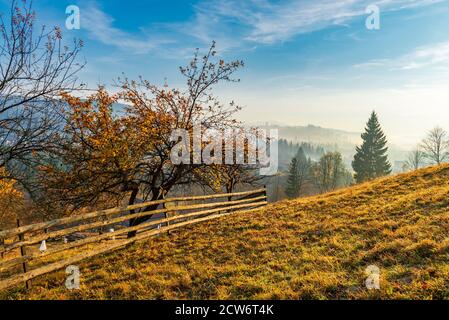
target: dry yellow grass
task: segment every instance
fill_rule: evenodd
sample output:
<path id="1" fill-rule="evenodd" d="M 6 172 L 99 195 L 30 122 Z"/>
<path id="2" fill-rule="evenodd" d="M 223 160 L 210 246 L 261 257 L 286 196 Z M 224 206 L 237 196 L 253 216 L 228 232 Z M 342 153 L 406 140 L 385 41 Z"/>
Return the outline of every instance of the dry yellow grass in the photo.
<path id="1" fill-rule="evenodd" d="M 449 297 L 449 165 L 418 170 L 412 173 L 380 179 L 325 195 L 277 203 L 255 213 L 236 215 L 197 225 L 132 246 L 128 248 L 81 264 L 81 290 L 69 291 L 64 287 L 65 273 L 60 272 L 35 280 L 33 289 L 29 292 L 19 288 L 0 294 L 1 298 L 16 299 L 338 299 L 342 298 L 355 299 L 378 298 L 387 299 L 444 299 Z M 377 265 L 381 271 L 380 290 L 365 289 L 365 268 L 372 264 Z"/>

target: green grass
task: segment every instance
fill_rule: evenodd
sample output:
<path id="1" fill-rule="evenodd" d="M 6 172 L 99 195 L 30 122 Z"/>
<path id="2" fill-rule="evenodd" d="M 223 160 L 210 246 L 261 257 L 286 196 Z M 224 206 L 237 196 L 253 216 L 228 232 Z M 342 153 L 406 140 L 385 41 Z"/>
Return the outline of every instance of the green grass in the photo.
<path id="1" fill-rule="evenodd" d="M 170 235 L 165 235 L 89 261 L 81 264 L 81 290 L 69 291 L 64 287 L 65 275 L 63 271 L 36 279 L 32 290 L 27 292 L 21 287 L 2 293 L 0 297 L 10 299 L 372 299 L 449 299 L 449 165 L 444 165 L 397 176 L 384 178 L 324 195 L 282 202 L 270 205 L 256 213 L 238 214 L 189 227 Z M 366 267 L 373 264 L 380 268 L 380 290 L 368 290 L 364 285 Z"/>

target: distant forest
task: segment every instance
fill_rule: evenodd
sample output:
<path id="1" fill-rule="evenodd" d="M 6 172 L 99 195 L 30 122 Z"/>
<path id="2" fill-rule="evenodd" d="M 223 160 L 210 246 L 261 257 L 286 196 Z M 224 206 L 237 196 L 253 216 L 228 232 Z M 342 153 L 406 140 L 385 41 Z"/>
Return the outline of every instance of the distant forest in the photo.
<path id="1" fill-rule="evenodd" d="M 305 142 L 295 142 L 289 141 L 285 139 L 280 139 L 278 144 L 279 150 L 279 168 L 281 171 L 287 169 L 292 159 L 297 153 L 300 148 L 302 148 L 306 156 L 312 160 L 317 160 L 327 151 L 334 150 L 335 147 L 313 143 Z"/>

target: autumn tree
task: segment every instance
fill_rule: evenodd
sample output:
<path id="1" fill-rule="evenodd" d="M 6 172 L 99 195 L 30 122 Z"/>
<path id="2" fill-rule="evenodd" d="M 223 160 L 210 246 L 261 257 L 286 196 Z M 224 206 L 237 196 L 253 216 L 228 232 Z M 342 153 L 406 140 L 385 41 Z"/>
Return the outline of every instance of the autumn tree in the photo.
<path id="1" fill-rule="evenodd" d="M 17 216 L 18 212 L 22 209 L 24 200 L 22 192 L 16 189 L 15 184 L 17 183 L 11 179 L 2 179 L 0 182 L 0 228 L 7 226 L 11 226 L 11 222 L 16 222 L 12 219 Z M 0 173 L 3 176 L 8 176 L 4 168 L 0 168 Z"/>
<path id="2" fill-rule="evenodd" d="M 319 191 L 322 193 L 328 192 L 340 187 L 349 185 L 351 182 L 351 175 L 345 167 L 343 163 L 342 157 L 339 152 L 328 152 L 320 158 L 318 162 L 312 164 L 311 171 L 312 178 Z"/>
<path id="3" fill-rule="evenodd" d="M 114 114 L 113 105 L 117 102 L 118 96 L 108 94 L 104 88 L 99 88 L 97 92 L 86 99 L 82 99 L 66 94 L 62 95 L 68 106 L 67 116 L 68 122 L 60 136 L 58 145 L 45 165 L 41 166 L 40 180 L 47 191 L 42 196 L 49 200 L 49 205 L 61 205 L 53 210 L 59 210 L 63 208 L 73 210 L 89 205 L 95 205 L 105 201 L 118 203 L 126 193 L 134 189 L 147 165 L 144 158 L 158 141 L 154 127 L 156 113 L 148 113 L 144 119 L 139 119 L 138 126 L 135 117 L 119 117 Z"/>
<path id="4" fill-rule="evenodd" d="M 446 131 L 440 127 L 437 126 L 428 132 L 427 136 L 422 140 L 421 147 L 424 152 L 424 156 L 432 163 L 439 165 L 449 159 L 449 142 Z"/>
<path id="5" fill-rule="evenodd" d="M 240 60 L 228 63 L 216 58 L 215 43 L 201 59 L 197 50 L 189 66 L 180 69 L 187 80 L 187 88 L 183 91 L 166 87 L 160 88 L 141 78 L 137 81 L 132 81 L 125 78 L 118 81 L 120 92 L 115 95 L 110 95 L 101 87 L 97 93 L 84 100 L 68 95 L 63 95 L 68 107 L 67 116 L 69 120 L 61 137 L 60 146 L 55 163 L 43 167 L 41 176 L 48 193 L 54 194 L 52 199 L 59 199 L 63 207 L 79 208 L 88 205 L 95 205 L 107 196 L 119 201 L 126 197 L 128 204 L 134 204 L 138 197 L 142 200 L 159 200 L 176 185 L 191 184 L 202 180 L 196 178 L 205 164 L 193 162 L 177 164 L 171 162 L 171 152 L 177 141 L 172 140 L 172 132 L 177 129 L 183 129 L 191 133 L 194 126 L 200 124 L 203 130 L 210 129 L 220 130 L 239 126 L 233 115 L 240 108 L 232 102 L 228 105 L 221 104 L 211 91 L 212 87 L 221 81 L 237 81 L 230 77 L 243 64 Z M 128 105 L 121 115 L 114 113 L 113 106 L 119 100 Z M 137 225 L 152 216 L 133 219 L 130 225 Z M 157 206 L 152 205 L 141 210 L 145 211 L 154 210 Z"/>
<path id="6" fill-rule="evenodd" d="M 35 27 L 36 15 L 32 8 L 32 1 L 24 0 L 20 1 L 12 0 L 9 15 L 0 14 L 0 163 L 0 167 L 8 167 L 9 177 L 13 176 L 21 182 L 23 178 L 24 165 L 34 165 L 32 153 L 47 152 L 52 146 L 52 142 L 61 120 L 61 114 L 59 110 L 59 92 L 64 91 L 70 91 L 78 88 L 76 74 L 83 66 L 75 61 L 83 43 L 75 41 L 71 49 L 63 43 L 61 30 L 57 27 L 48 29 L 44 26 L 40 30 Z"/>
<path id="7" fill-rule="evenodd" d="M 212 164 L 202 167 L 200 171 L 196 171 L 195 178 L 201 185 L 209 187 L 212 191 L 217 192 L 223 191 L 227 193 L 233 193 L 238 186 L 242 187 L 249 186 L 254 187 L 261 186 L 265 176 L 258 174 L 261 167 L 260 162 L 250 163 L 249 158 L 253 157 L 257 160 L 258 154 L 257 144 L 246 136 L 247 133 L 257 138 L 257 128 L 253 128 L 245 129 L 236 127 L 230 130 L 224 130 L 222 137 L 222 147 L 220 151 L 221 157 L 221 163 L 217 164 Z M 237 142 L 241 143 L 241 147 L 237 147 Z M 232 201 L 232 196 L 228 196 L 228 200 Z M 265 141 L 269 144 L 269 138 Z"/>
<path id="8" fill-rule="evenodd" d="M 264 177 L 259 175 L 257 166 L 242 164 L 213 164 L 201 169 L 201 173 L 198 173 L 197 178 L 197 182 L 204 186 L 208 186 L 212 191 L 217 192 L 223 191 L 227 193 L 233 193 L 238 186 L 244 187 L 247 186 L 261 186 L 261 183 Z M 232 196 L 228 196 L 228 200 L 232 201 Z"/>

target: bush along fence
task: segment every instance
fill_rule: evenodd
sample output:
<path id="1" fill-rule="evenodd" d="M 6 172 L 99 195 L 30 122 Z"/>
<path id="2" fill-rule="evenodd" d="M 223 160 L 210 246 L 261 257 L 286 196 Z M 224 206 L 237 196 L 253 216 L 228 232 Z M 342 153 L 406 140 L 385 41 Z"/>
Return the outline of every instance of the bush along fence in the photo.
<path id="1" fill-rule="evenodd" d="M 0 291 L 24 282 L 29 289 L 32 279 L 89 258 L 118 249 L 135 242 L 188 225 L 214 219 L 235 213 L 249 212 L 254 211 L 267 204 L 266 187 L 256 190 L 223 194 L 186 197 L 176 197 L 136 204 L 130 206 L 114 208 L 66 217 L 50 221 L 21 226 L 18 219 L 17 228 L 0 231 Z M 137 218 L 149 218 L 144 222 L 133 226 L 129 221 Z M 161 207 L 147 212 L 145 208 L 157 205 Z M 220 197 L 228 200 L 221 202 Z M 128 237 L 131 232 L 134 236 Z"/>

